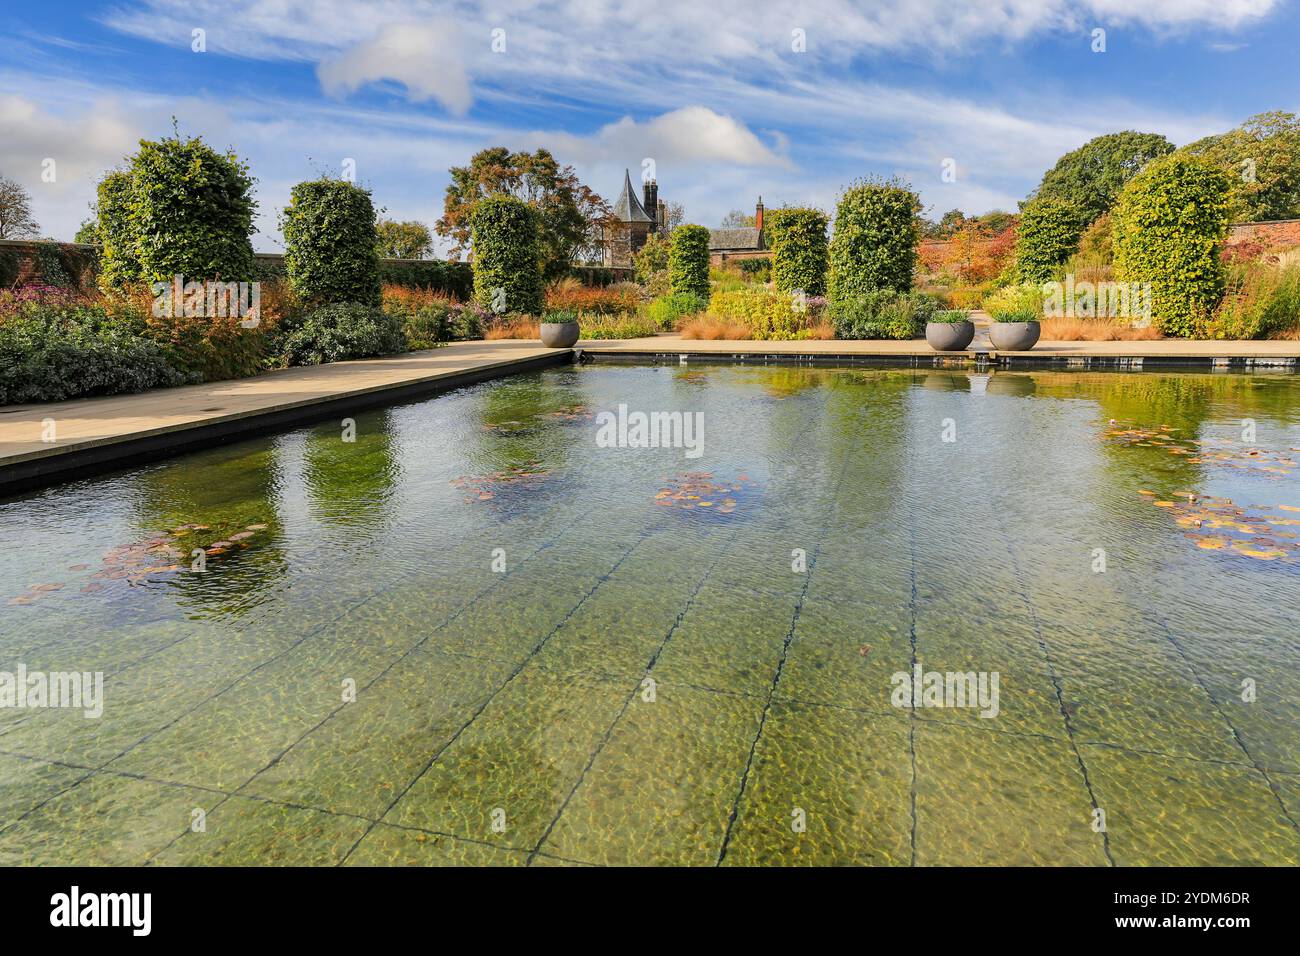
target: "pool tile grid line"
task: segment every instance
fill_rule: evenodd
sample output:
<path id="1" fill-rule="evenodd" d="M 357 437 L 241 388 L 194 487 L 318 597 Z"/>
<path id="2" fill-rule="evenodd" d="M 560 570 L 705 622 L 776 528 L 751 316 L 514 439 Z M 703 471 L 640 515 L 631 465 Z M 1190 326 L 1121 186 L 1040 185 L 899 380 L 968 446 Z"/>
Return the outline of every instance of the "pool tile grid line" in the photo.
<path id="1" fill-rule="evenodd" d="M 444 742 L 419 771 L 390 801 L 379 818 L 381 822 L 400 801 L 479 717 L 497 696 L 509 686 L 545 646 L 553 636 L 563 628 L 578 610 L 582 608 L 604 583 L 608 581 L 637 548 L 662 528 L 646 528 L 640 535 L 607 571 L 546 635 L 542 638 L 494 691 L 486 697 L 470 716 L 448 740 Z M 352 854 L 373 829 L 375 824 L 370 825 L 340 859 L 339 865 L 344 865 Z"/>
<path id="2" fill-rule="evenodd" d="M 1288 810 L 1280 792 L 1266 768 L 1251 752 L 1237 728 L 1224 708 L 1190 658 L 1163 616 L 1155 608 L 1151 608 L 1148 613 L 1184 662 L 1192 676 L 1231 731 L 1235 741 L 1253 768 L 1263 777 L 1275 799 L 1284 817 L 1293 829 L 1300 833 L 1300 826 Z"/>
<path id="3" fill-rule="evenodd" d="M 736 542 L 741 528 L 736 528 L 699 580 L 677 614 L 662 640 L 652 653 L 644 671 L 632 686 L 621 707 L 590 754 L 575 782 L 528 856 L 527 865 L 531 866 L 561 818 L 595 762 L 610 740 L 616 728 L 626 713 L 635 697 L 694 603 L 701 590 Z"/>
<path id="4" fill-rule="evenodd" d="M 715 866 L 721 866 L 725 859 L 749 780 L 757 751 L 798 625 L 800 615 L 821 553 L 824 540 L 830 529 L 828 521 L 821 527 L 816 544 L 809 558 L 804 581 L 793 610 L 790 625 L 783 642 L 774 673 L 759 720 L 759 725 L 751 744 L 741 779 L 727 822 Z M 833 514 L 848 470 L 850 454 L 846 451 L 840 472 L 830 497 L 830 509 Z"/>
<path id="5" fill-rule="evenodd" d="M 422 572 L 414 571 L 409 574 L 396 577 L 383 587 L 371 590 L 363 597 L 346 607 L 306 636 L 313 637 L 323 629 L 335 624 L 376 597 L 380 597 L 403 586 Z M 105 673 L 106 685 L 109 678 L 119 676 L 129 670 L 145 663 L 168 649 L 193 638 L 194 634 L 187 634 L 174 641 L 154 649 L 139 657 L 125 662 Z M 553 546 L 573 529 L 572 524 L 529 554 L 521 563 L 525 563 L 542 551 Z M 257 625 L 260 619 L 251 617 L 230 628 L 236 633 L 242 633 Z M 41 716 L 40 712 L 11 723 L 0 730 L 1 738 L 21 724 Z M 489 592 L 495 583 L 472 600 L 471 605 Z M 519 568 L 515 566 L 502 577 L 507 577 Z"/>
<path id="6" fill-rule="evenodd" d="M 214 809 L 230 797 L 238 797 L 270 806 L 317 813 L 378 825 L 384 827 L 422 833 L 435 837 L 497 849 L 527 852 L 525 848 L 508 848 L 489 841 L 447 832 L 404 824 L 382 823 L 373 817 L 254 794 L 242 794 L 199 784 L 183 784 L 130 771 L 95 768 L 76 763 L 33 757 L 29 755 L 0 751 L 2 755 L 29 762 L 89 771 L 91 776 L 104 775 L 148 783 L 164 787 L 204 792 L 225 798 L 211 808 Z M 563 862 L 587 866 L 604 866 L 602 864 L 543 851 L 536 855 Z M 150 858 L 142 863 L 148 867 L 156 864 Z"/>
<path id="7" fill-rule="evenodd" d="M 308 633 L 303 640 L 316 636 L 324 629 L 334 625 L 365 604 L 406 584 L 411 577 L 415 577 L 420 572 L 413 572 L 409 575 L 400 577 L 383 587 L 372 590 L 363 597 L 342 609 L 339 613 Z M 196 636 L 192 634 L 186 634 L 139 657 L 126 662 L 105 672 L 105 685 L 112 677 L 118 677 L 130 670 L 147 662 L 156 656 Z M 0 738 L 21 726 L 50 712 L 46 710 L 7 723 L 0 731 Z M 571 530 L 571 525 L 541 545 L 520 562 L 520 566 L 555 544 Z M 466 610 L 502 581 L 498 580 L 457 611 Z M 230 629 L 235 633 L 241 633 L 256 625 L 258 620 L 252 619 Z M 296 647 L 302 642 L 298 641 L 265 663 L 270 663 Z M 507 571 L 502 577 L 506 577 L 518 570 L 517 566 Z M 449 618 L 436 627 L 442 627 L 454 618 Z"/>
<path id="8" fill-rule="evenodd" d="M 992 510 L 994 523 L 1007 550 L 1011 567 L 1016 579 L 1021 598 L 1029 614 L 1035 636 L 1046 665 L 1049 679 L 1052 683 L 1070 747 L 1076 759 L 1091 806 L 1094 811 L 1100 809 L 1087 768 L 1078 744 L 1064 697 L 1063 685 L 1048 646 L 1036 608 L 1024 584 L 1024 577 L 1014 548 L 995 506 Z M 1109 834 L 1105 828 L 1100 831 L 1104 853 L 1110 867 L 1116 865 L 1110 849 Z"/>
<path id="9" fill-rule="evenodd" d="M 321 624 L 276 654 L 258 664 L 162 726 L 152 730 L 107 760 L 99 767 L 95 768 L 31 808 L 14 820 L 0 826 L 0 835 L 32 813 L 40 809 L 54 799 L 75 788 L 94 774 L 221 695 L 264 667 L 280 659 L 353 611 L 390 589 L 386 588 L 372 592 L 351 605 L 334 618 Z M 457 609 L 434 629 L 435 631 L 453 620 L 496 587 L 502 585 L 508 577 L 530 561 L 534 557 L 553 546 L 567 532 L 568 528 L 543 544 L 473 598 Z"/>
<path id="10" fill-rule="evenodd" d="M 498 586 L 504 585 L 507 579 L 535 557 L 555 545 L 568 532 L 567 528 L 539 547 L 499 578 L 457 609 L 387 665 L 371 680 L 358 690 L 358 694 L 367 690 L 399 664 L 426 643 L 435 634 L 470 610 Z M 256 778 L 279 763 L 287 753 L 343 710 L 348 704 L 340 703 L 321 720 L 310 728 L 272 758 L 268 763 L 253 774 L 242 784 L 210 809 L 214 811 L 233 796 L 248 797 L 253 796 L 243 792 Z M 159 849 L 154 855 L 164 852 L 184 836 L 186 831 L 182 831 L 165 846 Z M 366 601 L 389 590 L 383 589 L 367 597 Z M 372 828 L 375 821 L 362 817 L 370 822 Z"/>
<path id="11" fill-rule="evenodd" d="M 918 591 L 916 509 L 912 506 L 909 510 L 910 577 L 909 623 L 910 669 L 914 675 L 918 664 L 917 643 Z M 909 701 L 909 752 L 911 777 L 909 791 L 910 835 L 910 866 L 916 866 L 917 844 L 917 804 L 918 782 L 916 748 L 917 710 L 916 694 L 911 694 Z M 909 442 L 909 458 L 913 455 Z"/>
<path id="12" fill-rule="evenodd" d="M 86 772 L 86 776 L 106 775 L 145 782 L 167 787 L 179 787 L 206 792 L 225 799 L 236 796 L 272 806 L 319 813 L 466 842 L 479 843 L 498 849 L 508 849 L 523 853 L 531 853 L 529 847 L 506 847 L 461 834 L 394 822 L 382 822 L 377 818 L 324 806 L 249 793 L 240 793 L 202 784 L 184 784 L 133 771 L 99 768 L 71 761 L 45 758 L 1 750 L 0 755 L 28 762 L 64 767 Z M 1201 758 L 1135 749 L 1108 742 L 1083 741 L 1084 745 L 1094 745 L 1139 757 L 1158 757 L 1186 763 L 1233 766 L 1249 769 L 1251 765 L 1213 758 Z M 1065 739 L 1048 734 L 1006 730 L 917 715 L 917 721 L 949 726 L 968 732 L 982 732 L 1041 739 L 1066 743 Z M 877 710 L 788 698 L 785 702 L 798 706 L 839 710 L 877 718 L 883 717 L 895 720 L 907 719 L 895 710 Z M 721 690 L 700 685 L 682 684 L 697 691 L 760 700 L 759 695 Z M 561 856 L 541 849 L 536 856 L 587 865 L 604 865 L 590 861 Z M 1300 772 L 1277 771 L 1279 776 L 1300 778 Z"/>

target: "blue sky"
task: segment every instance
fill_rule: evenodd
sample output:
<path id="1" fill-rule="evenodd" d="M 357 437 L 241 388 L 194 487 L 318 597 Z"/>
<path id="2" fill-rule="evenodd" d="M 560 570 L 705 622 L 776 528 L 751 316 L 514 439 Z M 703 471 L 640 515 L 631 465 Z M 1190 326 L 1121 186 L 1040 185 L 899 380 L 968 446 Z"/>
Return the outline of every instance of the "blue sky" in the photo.
<path id="1" fill-rule="evenodd" d="M 276 219 L 293 183 L 355 160 L 357 175 L 391 217 L 436 220 L 449 168 L 486 146 L 547 147 L 611 202 L 627 169 L 652 158 L 662 198 L 684 203 L 688 220 L 714 226 L 732 207 L 750 211 L 759 193 L 769 207 L 809 203 L 831 209 L 842 186 L 863 175 L 898 175 L 912 182 L 935 217 L 954 206 L 970 213 L 1014 207 L 1059 155 L 1102 133 L 1126 129 L 1161 132 L 1178 144 L 1234 126 L 1252 114 L 1277 109 L 1300 113 L 1300 73 L 1294 68 L 1300 4 L 1286 0 L 893 0 L 815 0 L 785 4 L 730 0 L 542 0 L 488 3 L 381 0 L 123 0 L 105 3 L 68 1 L 19 5 L 0 44 L 0 173 L 27 186 L 44 234 L 69 239 L 87 212 L 99 176 L 133 150 L 136 140 L 180 129 L 241 153 L 258 179 L 259 251 L 280 249 Z M 956 182 L 942 180 L 945 159 L 956 162 Z M 46 159 L 56 160 L 54 182 L 41 177 Z M 1093 52 L 1096 29 L 1105 30 L 1105 52 Z M 194 30 L 202 30 L 206 50 L 195 52 Z"/>

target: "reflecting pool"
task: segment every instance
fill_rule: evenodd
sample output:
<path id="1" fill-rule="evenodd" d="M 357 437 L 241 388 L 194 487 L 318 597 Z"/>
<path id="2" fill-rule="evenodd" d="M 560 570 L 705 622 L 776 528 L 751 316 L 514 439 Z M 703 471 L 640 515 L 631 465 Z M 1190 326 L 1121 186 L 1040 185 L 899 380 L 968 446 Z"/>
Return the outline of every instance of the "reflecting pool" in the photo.
<path id="1" fill-rule="evenodd" d="M 601 364 L 520 375 L 410 403 L 97 477 L 0 501 L 0 699 L 0 850 L 2 864 L 872 864 L 1295 864 L 1300 861 L 1300 472 L 1300 379 L 1290 375 L 955 371 Z M 597 440 L 619 405 L 627 412 L 700 414 L 699 450 Z M 101 716 L 71 705 L 57 675 L 102 675 Z"/>

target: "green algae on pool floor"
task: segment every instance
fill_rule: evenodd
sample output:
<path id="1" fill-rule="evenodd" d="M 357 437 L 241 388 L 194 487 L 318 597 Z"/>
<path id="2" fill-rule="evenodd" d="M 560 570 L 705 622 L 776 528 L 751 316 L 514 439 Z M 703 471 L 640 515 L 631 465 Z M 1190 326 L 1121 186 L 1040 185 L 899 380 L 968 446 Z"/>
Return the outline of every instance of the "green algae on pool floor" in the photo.
<path id="1" fill-rule="evenodd" d="M 1300 652 L 1293 622 L 1300 586 L 1300 482 L 1291 467 L 1300 444 L 1300 378 L 1283 376 L 594 365 L 521 375 L 358 416 L 354 442 L 329 422 L 0 501 L 0 672 L 101 672 L 103 715 L 68 708 L 0 706 L 0 861 L 16 864 L 295 865 L 1294 865 L 1300 861 Z M 601 447 L 598 416 L 618 408 L 703 414 L 703 450 Z"/>

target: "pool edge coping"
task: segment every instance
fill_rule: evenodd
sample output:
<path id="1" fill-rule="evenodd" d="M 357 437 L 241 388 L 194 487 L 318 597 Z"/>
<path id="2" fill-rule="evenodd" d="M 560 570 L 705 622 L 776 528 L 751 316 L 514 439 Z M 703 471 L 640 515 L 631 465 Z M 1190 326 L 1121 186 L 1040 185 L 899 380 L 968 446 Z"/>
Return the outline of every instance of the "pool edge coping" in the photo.
<path id="1" fill-rule="evenodd" d="M 84 439 L 35 449 L 0 458 L 0 502 L 26 492 L 131 465 L 166 458 L 218 444 L 265 435 L 291 425 L 319 421 L 345 409 L 357 411 L 387 405 L 520 372 L 534 371 L 574 361 L 575 349 L 553 349 L 541 354 L 485 361 L 471 367 L 334 392 L 329 394 L 115 435 Z"/>

